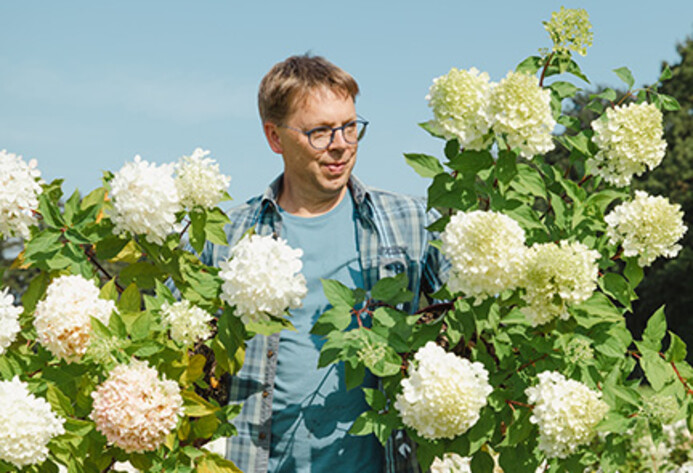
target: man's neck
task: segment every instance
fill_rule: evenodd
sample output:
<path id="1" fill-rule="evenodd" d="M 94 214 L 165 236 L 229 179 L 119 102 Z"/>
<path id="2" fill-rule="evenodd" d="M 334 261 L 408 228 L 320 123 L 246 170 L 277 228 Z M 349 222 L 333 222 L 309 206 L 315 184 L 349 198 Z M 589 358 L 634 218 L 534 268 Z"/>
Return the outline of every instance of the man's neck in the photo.
<path id="1" fill-rule="evenodd" d="M 326 213 L 333 209 L 339 204 L 346 194 L 348 190 L 345 186 L 339 194 L 331 196 L 314 196 L 302 195 L 298 192 L 292 192 L 293 189 L 284 182 L 278 198 L 278 203 L 281 208 L 290 214 L 302 217 L 315 217 Z"/>

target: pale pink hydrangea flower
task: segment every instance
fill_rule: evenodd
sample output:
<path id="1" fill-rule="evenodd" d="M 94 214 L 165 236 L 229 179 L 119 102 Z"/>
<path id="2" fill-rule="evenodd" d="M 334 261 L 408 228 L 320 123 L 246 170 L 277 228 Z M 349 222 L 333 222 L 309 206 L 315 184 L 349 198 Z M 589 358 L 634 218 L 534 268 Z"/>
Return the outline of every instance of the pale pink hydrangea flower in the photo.
<path id="1" fill-rule="evenodd" d="M 95 422 L 97 430 L 107 438 L 109 444 L 115 445 L 127 452 L 143 452 L 156 450 L 163 442 L 165 438 L 176 426 L 183 413 L 183 402 L 178 384 L 173 381 L 159 378 L 156 370 L 143 361 L 134 360 L 128 365 L 120 365 L 112 370 L 107 380 L 100 384 L 92 394 L 94 401 L 90 417 Z"/>

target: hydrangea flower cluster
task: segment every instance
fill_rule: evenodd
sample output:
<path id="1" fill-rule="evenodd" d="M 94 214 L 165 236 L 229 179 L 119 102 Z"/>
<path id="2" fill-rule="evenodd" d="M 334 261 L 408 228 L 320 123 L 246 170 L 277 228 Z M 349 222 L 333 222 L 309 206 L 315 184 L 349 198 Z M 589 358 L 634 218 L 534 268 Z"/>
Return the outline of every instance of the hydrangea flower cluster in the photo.
<path id="1" fill-rule="evenodd" d="M 91 335 L 91 316 L 108 325 L 111 314 L 115 309 L 114 301 L 104 300 L 99 297 L 99 289 L 90 281 L 79 275 L 64 275 L 53 280 L 49 285 L 46 292 L 46 297 L 37 304 L 34 323 L 37 333 L 38 341 L 56 356 L 69 362 L 76 361 L 83 356 L 87 349 Z"/>
<path id="2" fill-rule="evenodd" d="M 47 445 L 52 438 L 64 433 L 63 420 L 52 411 L 50 406 L 44 399 L 36 397 L 28 391 L 28 385 L 15 376 L 11 381 L 0 381 L 0 439 L 0 459 L 21 468 L 27 465 L 42 463 L 46 458 L 48 453 Z"/>
<path id="3" fill-rule="evenodd" d="M 219 172 L 219 166 L 216 161 L 208 157 L 210 151 L 196 148 L 191 156 L 183 156 L 176 165 L 176 184 L 182 205 L 189 209 L 195 206 L 201 206 L 205 208 L 213 208 L 222 200 L 232 178 Z"/>
<path id="4" fill-rule="evenodd" d="M 590 123 L 595 133 L 591 139 L 599 148 L 598 153 L 592 158 L 588 159 L 587 164 L 595 169 L 595 174 L 600 175 L 608 182 L 617 186 L 625 186 L 630 184 L 633 175 L 640 175 L 647 169 L 652 169 L 659 165 L 665 154 L 666 142 L 663 138 L 662 112 L 654 105 L 643 103 L 630 103 L 630 104 L 607 109 L 605 116 Z"/>
<path id="5" fill-rule="evenodd" d="M 416 430 L 418 434 L 427 439 L 453 438 L 464 433 L 479 420 L 480 411 L 487 403 L 487 397 L 493 390 L 488 381 L 488 373 L 480 362 L 474 363 L 447 352 L 433 342 L 428 342 L 425 346 L 418 350 L 414 357 L 417 363 L 415 367 L 409 369 L 409 377 L 401 382 L 402 392 L 396 396 L 395 406 L 405 425 Z"/>
<path id="6" fill-rule="evenodd" d="M 517 222 L 500 212 L 478 210 L 466 213 L 459 213 L 453 216 L 441 236 L 443 253 L 447 255 L 453 267 L 447 285 L 452 292 L 462 292 L 469 296 L 480 298 L 491 296 L 515 287 L 519 281 L 523 261 L 526 250 L 524 232 Z"/>
<path id="7" fill-rule="evenodd" d="M 223 280 L 221 299 L 235 307 L 235 313 L 246 323 L 270 320 L 268 316 L 281 316 L 288 308 L 299 308 L 307 292 L 306 281 L 300 272 L 302 268 L 301 257 L 303 253 L 301 249 L 293 249 L 282 239 L 275 239 L 270 236 L 251 235 L 243 238 L 231 251 L 231 259 L 225 262 L 221 262 L 219 275 Z"/>
<path id="8" fill-rule="evenodd" d="M 143 361 L 134 360 L 128 365 L 120 365 L 114 368 L 107 379 L 92 393 L 93 405 L 90 417 L 95 423 L 97 430 L 107 438 L 108 443 L 120 447 L 127 453 L 153 451 L 161 445 L 169 433 L 176 427 L 178 420 L 183 414 L 183 402 L 178 384 L 168 379 L 159 380 L 156 370 Z"/>
<path id="9" fill-rule="evenodd" d="M 23 311 L 22 307 L 13 306 L 14 299 L 8 292 L 7 288 L 0 292 L 0 355 L 2 355 L 5 351 L 14 341 L 21 328 L 18 321 L 19 316 Z"/>
<path id="10" fill-rule="evenodd" d="M 487 72 L 480 73 L 476 68 L 472 68 L 468 71 L 452 68 L 448 74 L 434 79 L 426 98 L 433 111 L 435 119 L 429 122 L 433 130 L 448 139 L 456 138 L 462 148 L 477 150 L 484 149 L 488 143 L 484 136 L 489 132 L 491 121 L 489 113 L 489 103 L 491 86 Z"/>
<path id="11" fill-rule="evenodd" d="M 608 405 L 600 399 L 602 394 L 577 381 L 568 379 L 558 372 L 544 371 L 538 375 L 539 382 L 536 386 L 528 387 L 525 391 L 528 398 L 528 402 L 534 405 L 530 421 L 538 425 L 540 434 L 539 441 L 539 448 L 550 458 L 565 458 L 576 450 L 580 446 L 589 443 L 595 434 L 595 427 L 601 421 L 608 411 Z"/>
<path id="12" fill-rule="evenodd" d="M 519 148 L 521 156 L 528 159 L 537 154 L 543 154 L 553 149 L 554 145 L 551 134 L 556 124 L 551 111 L 550 102 L 550 91 L 540 87 L 537 77 L 525 73 L 511 71 L 493 89 L 491 94 L 490 109 L 493 123 L 492 127 L 496 134 L 503 135 L 510 148 Z"/>
<path id="13" fill-rule="evenodd" d="M 598 266 L 596 262 L 600 258 L 600 253 L 590 249 L 582 243 L 561 241 L 560 245 L 554 243 L 534 244 L 526 253 L 525 266 L 522 273 L 521 287 L 525 288 L 523 298 L 528 305 L 521 309 L 533 326 L 544 324 L 558 317 L 566 320 L 569 316 L 567 306 L 588 300 L 596 288 L 598 273 Z"/>
<path id="14" fill-rule="evenodd" d="M 553 51 L 559 54 L 568 54 L 571 50 L 585 57 L 587 47 L 591 46 L 593 41 L 593 35 L 587 12 L 583 9 L 567 9 L 561 5 L 560 11 L 552 13 L 551 20 L 547 22 L 543 22 L 545 30 L 548 32 L 554 44 Z"/>
<path id="15" fill-rule="evenodd" d="M 454 453 L 445 453 L 442 458 L 435 458 L 430 467 L 430 473 L 471 473 L 470 458 L 461 456 Z"/>
<path id="16" fill-rule="evenodd" d="M 172 304 L 164 304 L 161 309 L 163 322 L 170 327 L 170 334 L 172 339 L 180 344 L 187 345 L 209 338 L 212 333 L 212 329 L 209 323 L 213 318 L 208 312 L 198 307 L 193 305 L 187 300 L 183 300 Z"/>
<path id="17" fill-rule="evenodd" d="M 169 234 L 177 230 L 176 219 L 176 214 L 181 208 L 180 198 L 173 175 L 175 164 L 158 165 L 142 160 L 138 154 L 132 162 L 128 162 L 116 173 L 110 184 L 115 213 L 111 216 L 115 226 L 114 232 L 118 234 L 126 232 L 134 235 L 143 234 L 147 241 L 161 245 Z"/>
<path id="18" fill-rule="evenodd" d="M 642 191 L 636 191 L 634 199 L 629 202 L 622 203 L 605 216 L 605 221 L 608 225 L 607 232 L 611 244 L 621 243 L 624 257 L 638 256 L 638 264 L 644 267 L 650 265 L 658 256 L 675 257 L 679 252 L 682 246 L 677 243 L 683 236 L 687 229 L 683 222 L 683 213 L 678 204 L 672 204 L 665 197 L 657 196 L 651 196 Z"/>
<path id="19" fill-rule="evenodd" d="M 30 236 L 29 227 L 37 222 L 33 212 L 38 208 L 38 197 L 42 192 L 40 176 L 40 172 L 36 167 L 36 161 L 32 160 L 27 164 L 22 157 L 0 149 L 0 234 L 6 236 L 19 236 L 25 238 Z"/>

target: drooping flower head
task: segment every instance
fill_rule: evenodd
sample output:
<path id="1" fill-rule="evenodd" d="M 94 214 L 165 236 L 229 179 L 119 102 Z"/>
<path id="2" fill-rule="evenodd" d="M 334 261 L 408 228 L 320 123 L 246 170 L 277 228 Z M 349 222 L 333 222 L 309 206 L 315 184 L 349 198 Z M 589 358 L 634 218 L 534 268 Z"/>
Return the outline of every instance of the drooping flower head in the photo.
<path id="1" fill-rule="evenodd" d="M 118 234 L 126 232 L 135 235 L 143 234 L 148 241 L 153 243 L 162 244 L 168 235 L 176 230 L 176 214 L 181 208 L 180 199 L 173 175 L 175 164 L 166 164 L 158 166 L 141 159 L 138 154 L 132 162 L 128 162 L 116 173 L 110 184 L 115 212 L 112 218 L 115 225 L 114 232 Z"/>
<path id="2" fill-rule="evenodd" d="M 632 103 L 607 109 L 605 116 L 590 123 L 595 133 L 591 139 L 599 148 L 598 153 L 592 158 L 588 159 L 587 163 L 595 169 L 595 173 L 610 183 L 619 186 L 625 186 L 630 184 L 633 175 L 640 175 L 647 169 L 652 169 L 659 165 L 665 154 L 666 142 L 663 138 L 663 117 L 661 111 L 653 104 L 639 103 Z"/>
<path id="3" fill-rule="evenodd" d="M 214 159 L 208 157 L 210 152 L 197 147 L 191 156 L 183 156 L 176 165 L 176 184 L 183 206 L 190 209 L 197 205 L 207 208 L 213 208 L 221 201 L 229 185 L 231 178 L 219 172 L 219 166 Z"/>
<path id="4" fill-rule="evenodd" d="M 545 29 L 549 34 L 554 44 L 553 51 L 559 54 L 566 54 L 573 51 L 585 57 L 587 48 L 592 45 L 593 37 L 592 26 L 590 22 L 588 13 L 583 9 L 567 9 L 561 5 L 560 11 L 552 13 L 551 20 L 547 22 L 543 22 Z"/>
<path id="5" fill-rule="evenodd" d="M 106 326 L 115 307 L 114 301 L 100 299 L 99 290 L 94 283 L 79 275 L 65 275 L 54 279 L 48 286 L 45 298 L 37 304 L 34 323 L 37 333 L 39 342 L 58 358 L 62 358 L 69 362 L 76 361 L 84 355 L 88 347 L 91 335 L 91 316 L 99 320 Z"/>
<path id="6" fill-rule="evenodd" d="M 544 371 L 538 375 L 539 383 L 535 386 L 525 389 L 529 404 L 534 404 L 530 421 L 538 425 L 539 431 L 539 448 L 550 458 L 565 458 L 582 445 L 588 444 L 594 436 L 596 426 L 604 417 L 608 410 L 608 405 L 601 399 L 601 393 L 593 390 L 578 381 L 567 379 L 559 372 Z"/>
<path id="7" fill-rule="evenodd" d="M 464 433 L 479 420 L 480 411 L 487 403 L 487 397 L 493 391 L 488 381 L 488 373 L 480 362 L 473 363 L 468 360 L 446 352 L 433 342 L 429 342 L 415 354 L 416 366 L 409 369 L 409 377 L 401 382 L 402 392 L 396 396 L 395 407 L 400 414 L 404 425 L 414 429 L 420 435 L 428 439 L 453 438 Z"/>
<path id="8" fill-rule="evenodd" d="M 178 343 L 186 345 L 194 343 L 198 341 L 208 339 L 211 335 L 212 329 L 209 323 L 213 318 L 211 314 L 200 308 L 191 304 L 188 300 L 184 300 L 171 304 L 165 304 L 161 307 L 163 323 L 170 327 L 171 338 Z"/>
<path id="9" fill-rule="evenodd" d="M 527 251 L 520 286 L 526 289 L 523 298 L 529 304 L 521 310 L 534 326 L 548 322 L 557 317 L 568 319 L 567 306 L 587 300 L 595 291 L 598 274 L 598 266 L 596 262 L 600 256 L 599 252 L 590 249 L 582 243 L 561 241 L 560 245 L 553 243 L 535 244 Z"/>
<path id="10" fill-rule="evenodd" d="M 535 76 L 520 72 L 511 71 L 493 89 L 491 95 L 490 111 L 493 123 L 492 127 L 496 134 L 503 135 L 510 148 L 519 148 L 521 156 L 528 159 L 536 155 L 545 153 L 555 148 L 551 134 L 556 124 L 551 112 L 550 101 L 550 91 L 539 86 L 538 80 Z"/>
<path id="11" fill-rule="evenodd" d="M 231 259 L 220 264 L 219 276 L 224 280 L 221 298 L 235 308 L 235 314 L 239 316 L 244 323 L 255 322 L 269 319 L 268 315 L 281 316 L 286 310 L 300 307 L 307 292 L 305 277 L 300 273 L 302 266 L 301 257 L 303 253 L 301 249 L 292 249 L 283 239 L 275 239 L 270 236 L 251 235 L 243 238 L 231 251 Z"/>
<path id="12" fill-rule="evenodd" d="M 453 67 L 448 74 L 435 79 L 426 98 L 429 102 L 429 106 L 433 109 L 434 119 L 428 123 L 438 133 L 449 139 L 456 138 L 462 148 L 477 150 L 484 149 L 488 143 L 484 137 L 489 131 L 491 120 L 489 113 L 489 103 L 491 88 L 487 72 L 480 73 L 475 67 L 468 70 L 459 70 Z"/>
<path id="13" fill-rule="evenodd" d="M 27 164 L 20 156 L 10 153 L 5 150 L 0 150 L 0 235 L 7 237 L 14 236 L 26 238 L 30 236 L 29 227 L 37 223 L 34 212 L 39 206 L 38 198 L 42 191 L 40 176 L 40 172 L 36 167 L 36 161 L 32 160 Z"/>
<path id="14" fill-rule="evenodd" d="M 94 400 L 90 418 L 95 422 L 97 430 L 107 438 L 109 444 L 118 446 L 128 453 L 152 451 L 158 448 L 163 442 L 168 434 L 176 427 L 178 420 L 183 414 L 183 402 L 178 384 L 172 380 L 160 379 L 156 370 L 143 361 L 134 360 L 128 365 L 119 365 L 112 370 L 107 380 L 100 384 L 92 394 Z"/>
<path id="15" fill-rule="evenodd" d="M 462 292 L 469 296 L 482 298 L 495 295 L 505 290 L 516 287 L 519 281 L 521 266 L 526 249 L 524 245 L 525 233 L 516 221 L 501 213 L 492 211 L 473 211 L 465 213 L 459 213 L 453 216 L 441 236 L 443 253 L 450 259 L 452 266 L 448 287 L 453 292 Z"/>
<path id="16" fill-rule="evenodd" d="M 63 427 L 64 419 L 60 418 L 51 410 L 51 406 L 43 398 L 38 398 L 29 392 L 27 384 L 15 377 L 9 381 L 0 381 L 0 439 L 0 460 L 8 462 L 19 468 L 29 465 L 42 463 L 48 455 L 47 445 L 52 438 L 65 432 Z"/>
<path id="17" fill-rule="evenodd" d="M 8 292 L 7 287 L 0 292 L 0 355 L 2 355 L 5 351 L 14 341 L 21 328 L 18 320 L 19 316 L 23 311 L 22 307 L 18 307 L 13 304 L 14 299 Z"/>
<path id="18" fill-rule="evenodd" d="M 687 229 L 683 222 L 683 213 L 678 204 L 672 204 L 665 197 L 657 196 L 651 196 L 642 191 L 636 191 L 633 201 L 622 203 L 604 217 L 607 224 L 607 234 L 610 238 L 610 244 L 616 244 L 621 243 L 624 256 L 638 256 L 638 264 L 643 267 L 651 264 L 657 257 L 662 256 L 673 258 L 680 252 L 681 246 L 678 242 L 683 236 Z"/>

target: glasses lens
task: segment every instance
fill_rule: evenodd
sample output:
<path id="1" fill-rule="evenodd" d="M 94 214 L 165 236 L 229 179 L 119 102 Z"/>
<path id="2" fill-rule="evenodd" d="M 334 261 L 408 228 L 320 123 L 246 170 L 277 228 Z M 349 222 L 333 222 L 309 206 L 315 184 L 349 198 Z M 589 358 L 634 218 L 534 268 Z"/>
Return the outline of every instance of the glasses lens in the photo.
<path id="1" fill-rule="evenodd" d="M 317 149 L 321 149 L 325 148 L 329 146 L 332 134 L 332 129 L 329 127 L 321 127 L 312 130 L 309 135 L 309 140 L 311 145 Z"/>
<path id="2" fill-rule="evenodd" d="M 343 129 L 343 135 L 346 142 L 352 144 L 356 144 L 363 136 L 365 132 L 366 123 L 361 121 L 354 121 L 345 125 Z"/>

